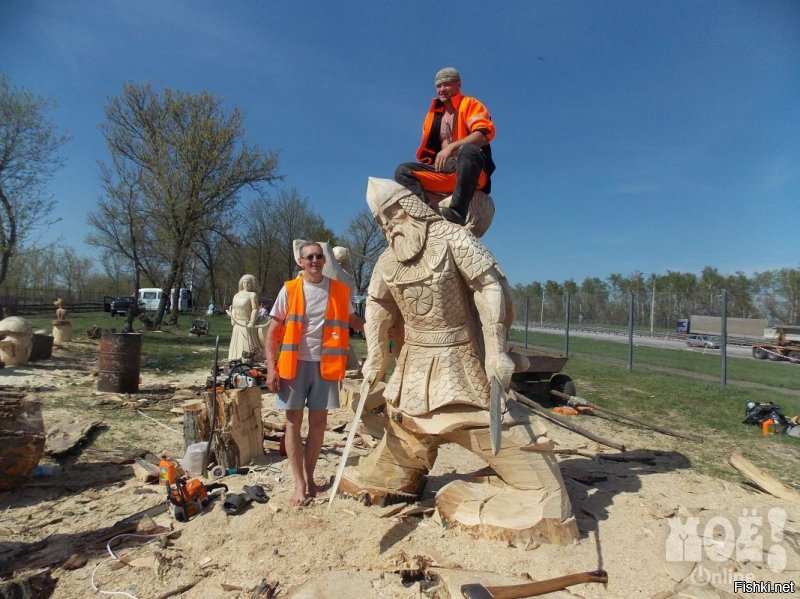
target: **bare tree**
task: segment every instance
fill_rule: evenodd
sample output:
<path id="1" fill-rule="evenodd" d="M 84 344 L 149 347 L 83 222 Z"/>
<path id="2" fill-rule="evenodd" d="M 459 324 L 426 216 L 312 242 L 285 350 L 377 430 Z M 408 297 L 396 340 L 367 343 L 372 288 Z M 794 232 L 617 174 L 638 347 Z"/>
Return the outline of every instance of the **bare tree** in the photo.
<path id="1" fill-rule="evenodd" d="M 141 286 L 141 278 L 143 272 L 152 280 L 158 280 L 157 260 L 149 259 L 146 250 L 153 245 L 148 237 L 149 229 L 144 225 L 143 214 L 145 205 L 139 178 L 140 169 L 128 170 L 118 157 L 112 155 L 113 169 L 101 164 L 101 175 L 105 196 L 98 200 L 96 211 L 89 213 L 87 220 L 96 232 L 87 236 L 87 243 L 104 249 L 112 254 L 124 257 L 130 264 L 130 270 L 133 275 L 133 289 L 130 294 L 135 295 Z"/>
<path id="2" fill-rule="evenodd" d="M 127 84 L 120 96 L 110 98 L 102 128 L 112 159 L 113 182 L 130 183 L 132 172 L 141 200 L 140 218 L 148 253 L 161 258 L 164 270 L 158 278 L 164 293 L 156 317 L 157 325 L 162 322 L 170 290 L 181 285 L 189 255 L 203 232 L 212 229 L 232 211 L 241 193 L 247 188 L 260 191 L 264 185 L 276 179 L 277 156 L 270 152 L 265 153 L 244 141 L 243 118 L 239 109 L 225 112 L 221 100 L 206 92 L 194 94 L 167 89 L 158 94 L 149 84 Z M 177 318 L 177 302 L 173 302 L 173 319 Z M 101 227 L 97 233 L 105 236 Z"/>
<path id="3" fill-rule="evenodd" d="M 302 197 L 295 188 L 278 190 L 276 196 L 268 200 L 262 199 L 252 202 L 246 210 L 247 223 L 240 252 L 241 258 L 239 262 L 247 272 L 253 273 L 261 285 L 262 293 L 267 294 L 277 293 L 283 282 L 296 276 L 297 268 L 293 253 L 293 239 L 305 239 L 335 243 L 336 239 L 332 231 L 326 227 L 323 219 L 312 210 L 307 199 Z"/>
<path id="4" fill-rule="evenodd" d="M 368 210 L 364 209 L 355 216 L 348 224 L 343 243 L 351 250 L 351 261 L 355 285 L 354 294 L 359 295 L 365 295 L 374 265 L 377 259 L 387 246 L 386 238 L 380 229 L 375 219 Z"/>
<path id="5" fill-rule="evenodd" d="M 0 285 L 5 280 L 10 260 L 23 245 L 26 238 L 35 228 L 49 226 L 57 220 L 51 217 L 54 200 L 46 193 L 45 184 L 52 174 L 63 162 L 56 154 L 67 138 L 57 131 L 53 123 L 44 117 L 44 111 L 50 105 L 45 100 L 29 92 L 13 88 L 5 75 L 0 73 Z"/>

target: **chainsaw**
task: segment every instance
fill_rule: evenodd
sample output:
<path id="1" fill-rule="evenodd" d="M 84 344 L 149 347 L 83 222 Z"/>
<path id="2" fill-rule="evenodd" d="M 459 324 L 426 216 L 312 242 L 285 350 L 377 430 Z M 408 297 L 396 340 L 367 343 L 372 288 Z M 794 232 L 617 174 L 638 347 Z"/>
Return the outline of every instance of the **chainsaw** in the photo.
<path id="1" fill-rule="evenodd" d="M 188 479 L 181 477 L 176 480 L 173 485 L 167 483 L 166 487 L 169 511 L 178 522 L 186 522 L 194 516 L 202 512 L 211 501 L 221 495 L 222 493 L 210 494 L 211 490 L 222 489 L 228 491 L 227 485 L 220 483 L 205 484 L 198 478 Z"/>

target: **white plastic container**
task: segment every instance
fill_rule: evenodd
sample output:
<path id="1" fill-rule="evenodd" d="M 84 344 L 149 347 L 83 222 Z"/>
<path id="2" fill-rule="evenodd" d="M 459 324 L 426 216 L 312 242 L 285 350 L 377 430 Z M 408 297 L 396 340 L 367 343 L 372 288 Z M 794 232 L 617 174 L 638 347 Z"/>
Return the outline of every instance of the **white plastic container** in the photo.
<path id="1" fill-rule="evenodd" d="M 181 465 L 185 471 L 194 476 L 203 476 L 203 461 L 208 443 L 206 442 L 199 442 L 189 445 L 187 448 L 184 456 L 181 461 Z"/>

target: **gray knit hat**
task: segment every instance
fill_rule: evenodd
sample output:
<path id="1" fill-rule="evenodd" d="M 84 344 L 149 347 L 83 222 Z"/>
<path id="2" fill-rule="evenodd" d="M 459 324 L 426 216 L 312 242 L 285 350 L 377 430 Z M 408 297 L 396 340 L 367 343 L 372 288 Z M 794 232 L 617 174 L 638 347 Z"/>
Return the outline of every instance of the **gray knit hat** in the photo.
<path id="1" fill-rule="evenodd" d="M 460 80 L 460 75 L 457 69 L 453 67 L 445 67 L 440 70 L 436 73 L 435 80 L 435 84 L 438 84 L 442 82 L 456 80 Z"/>

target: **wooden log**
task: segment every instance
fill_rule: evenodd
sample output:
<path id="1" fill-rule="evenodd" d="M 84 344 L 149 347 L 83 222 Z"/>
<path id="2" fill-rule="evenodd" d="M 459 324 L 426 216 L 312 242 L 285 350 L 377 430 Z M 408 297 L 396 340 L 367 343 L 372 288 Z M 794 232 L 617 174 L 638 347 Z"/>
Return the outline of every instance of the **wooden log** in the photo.
<path id="1" fill-rule="evenodd" d="M 209 422 L 208 411 L 202 401 L 188 401 L 183 404 L 184 411 L 183 416 L 184 450 L 191 444 L 207 440 L 210 425 Z"/>
<path id="2" fill-rule="evenodd" d="M 761 470 L 754 464 L 739 454 L 734 452 L 729 459 L 729 463 L 747 478 L 764 491 L 776 497 L 784 500 L 795 505 L 800 506 L 800 492 L 788 487 L 770 475 Z"/>
<path id="3" fill-rule="evenodd" d="M 547 502 L 540 491 L 515 489 L 508 486 L 500 487 L 489 484 L 475 484 L 457 480 L 446 485 L 436 494 L 436 505 L 443 522 L 460 529 L 475 537 L 497 540 L 525 549 L 543 542 L 564 545 L 580 537 L 574 517 L 563 520 L 546 516 Z"/>
<path id="4" fill-rule="evenodd" d="M 13 490 L 27 481 L 38 464 L 44 450 L 46 439 L 40 405 L 37 399 L 22 396 L 17 392 L 0 392 L 0 491 Z"/>
<path id="5" fill-rule="evenodd" d="M 217 412 L 211 450 L 215 457 L 215 462 L 224 468 L 237 468 L 244 465 L 262 463 L 264 458 L 263 436 L 263 424 L 261 418 L 261 391 L 257 386 L 248 388 L 227 390 L 217 393 Z M 204 395 L 206 409 L 210 414 L 212 400 L 209 392 Z"/>

